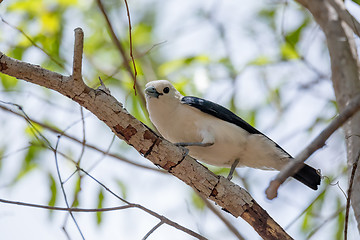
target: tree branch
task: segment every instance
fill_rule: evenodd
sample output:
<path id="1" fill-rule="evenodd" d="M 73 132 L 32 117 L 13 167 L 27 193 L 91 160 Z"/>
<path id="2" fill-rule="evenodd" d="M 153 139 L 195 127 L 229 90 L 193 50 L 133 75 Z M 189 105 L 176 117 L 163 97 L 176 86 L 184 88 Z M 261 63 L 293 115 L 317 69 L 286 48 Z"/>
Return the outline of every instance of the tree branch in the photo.
<path id="1" fill-rule="evenodd" d="M 56 91 L 70 98 L 89 110 L 108 126 L 119 138 L 124 140 L 128 144 L 134 147 L 137 151 L 156 165 L 161 167 L 187 184 L 198 191 L 203 196 L 213 201 L 235 217 L 241 217 L 251 225 L 263 239 L 292 239 L 255 201 L 245 190 L 221 176 L 216 175 L 200 164 L 194 159 L 187 155 L 185 151 L 162 138 L 158 136 L 150 129 L 127 112 L 123 107 L 112 95 L 100 89 L 93 89 L 83 84 L 74 83 L 74 79 L 42 68 L 39 66 L 19 61 L 9 57 L 0 52 L 0 72 Z"/>
<path id="2" fill-rule="evenodd" d="M 84 36 L 83 31 L 81 28 L 77 28 L 74 30 L 75 34 L 74 52 L 73 59 L 73 68 L 72 77 L 73 77 L 75 81 L 83 82 L 82 77 L 82 64 L 83 46 L 83 42 Z"/>
<path id="3" fill-rule="evenodd" d="M 337 116 L 315 139 L 292 161 L 283 168 L 277 175 L 275 179 L 270 182 L 270 184 L 266 190 L 266 194 L 268 199 L 274 199 L 277 195 L 277 191 L 280 186 L 288 177 L 293 176 L 297 172 L 303 167 L 303 163 L 317 150 L 325 145 L 326 140 L 339 128 L 353 116 L 356 112 L 360 110 L 360 95 L 352 100 L 344 110 L 344 111 Z"/>
<path id="4" fill-rule="evenodd" d="M 78 208 L 57 207 L 36 204 L 23 202 L 0 199 L 0 201 L 1 203 L 10 204 L 16 205 L 29 207 L 40 208 L 49 210 L 73 212 L 85 212 L 89 213 L 100 212 L 104 212 L 120 210 L 137 207 L 135 206 L 137 205 L 127 205 L 115 207 L 107 208 L 92 209 Z"/>
<path id="5" fill-rule="evenodd" d="M 358 37 L 360 37 L 360 25 L 358 21 L 348 12 L 343 1 L 339 0 L 328 0 L 328 1 L 331 5 L 337 12 L 337 13 L 341 19 L 342 20 L 347 24 Z"/>

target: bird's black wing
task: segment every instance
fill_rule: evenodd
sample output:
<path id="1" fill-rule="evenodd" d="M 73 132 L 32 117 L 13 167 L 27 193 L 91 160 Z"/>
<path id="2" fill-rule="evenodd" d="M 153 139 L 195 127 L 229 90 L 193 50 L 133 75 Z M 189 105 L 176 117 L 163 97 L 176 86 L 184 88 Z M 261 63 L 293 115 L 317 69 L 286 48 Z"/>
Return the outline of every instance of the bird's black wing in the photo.
<path id="1" fill-rule="evenodd" d="M 289 154 L 276 143 L 268 137 L 253 127 L 248 123 L 226 108 L 220 105 L 207 100 L 196 97 L 188 96 L 186 96 L 181 99 L 181 103 L 194 107 L 202 111 L 203 112 L 211 115 L 222 120 L 232 123 L 245 130 L 251 134 L 260 134 L 264 136 L 274 143 L 276 146 L 291 157 L 291 155 Z"/>
<path id="2" fill-rule="evenodd" d="M 204 112 L 222 120 L 232 123 L 252 134 L 260 134 L 265 135 L 253 127 L 248 123 L 226 108 L 220 105 L 207 100 L 196 97 L 188 96 L 181 98 L 181 103 L 194 107 Z"/>

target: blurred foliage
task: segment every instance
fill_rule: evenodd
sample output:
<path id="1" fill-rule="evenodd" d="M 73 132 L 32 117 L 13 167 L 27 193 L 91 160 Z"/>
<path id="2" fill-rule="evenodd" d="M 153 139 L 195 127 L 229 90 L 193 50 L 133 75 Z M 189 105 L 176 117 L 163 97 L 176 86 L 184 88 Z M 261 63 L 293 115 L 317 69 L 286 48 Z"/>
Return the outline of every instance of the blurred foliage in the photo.
<path id="1" fill-rule="evenodd" d="M 120 189 L 121 193 L 121 197 L 124 199 L 128 198 L 127 197 L 127 187 L 125 183 L 124 185 L 124 182 L 120 180 L 117 179 L 116 182 L 118 186 Z"/>
<path id="2" fill-rule="evenodd" d="M 192 195 L 191 201 L 192 199 L 192 204 L 193 204 L 195 208 L 201 211 L 203 211 L 204 210 L 206 206 L 203 200 L 197 193 L 193 192 L 192 191 L 191 197 Z"/>
<path id="3" fill-rule="evenodd" d="M 5 146 L 1 146 L 0 149 L 0 172 L 2 170 L 3 160 L 3 158 L 6 148 Z"/>
<path id="4" fill-rule="evenodd" d="M 48 174 L 49 180 L 49 187 L 51 195 L 50 196 L 48 203 L 49 206 L 55 206 L 57 195 L 57 187 L 55 179 L 52 175 L 51 173 Z M 50 216 L 53 216 L 53 211 L 50 211 Z"/>
<path id="5" fill-rule="evenodd" d="M 14 183 L 18 182 L 20 180 L 32 171 L 38 167 L 38 162 L 40 155 L 44 148 L 38 145 L 34 144 L 29 146 L 23 159 L 21 167 L 15 179 L 14 178 Z"/>
<path id="6" fill-rule="evenodd" d="M 100 189 L 98 193 L 98 198 L 97 209 L 103 208 L 103 204 L 104 198 L 103 188 L 100 188 Z M 102 218 L 103 212 L 96 212 L 96 221 L 98 225 L 100 225 L 102 221 Z"/>
<path id="7" fill-rule="evenodd" d="M 143 7 L 132 11 L 132 37 L 139 84 L 142 88 L 147 82 L 156 79 L 170 79 L 182 95 L 207 96 L 207 92 L 199 88 L 200 81 L 196 74 L 200 69 L 204 70 L 208 84 L 223 82 L 229 85 L 233 93 L 229 99 L 225 98 L 227 105 L 255 127 L 259 121 L 259 115 L 265 110 L 276 111 L 280 116 L 285 113 L 284 93 L 290 89 L 288 85 L 296 75 L 301 75 L 303 70 L 285 72 L 284 64 L 288 62 L 303 65 L 304 52 L 303 45 L 304 35 L 310 30 L 313 23 L 309 14 L 295 4 L 282 4 L 272 3 L 261 9 L 255 15 L 255 19 L 262 23 L 260 27 L 249 23 L 249 36 L 256 50 L 252 56 L 242 62 L 231 56 L 243 54 L 224 50 L 221 46 L 237 45 L 247 47 L 239 38 L 233 43 L 226 37 L 232 29 L 229 25 L 238 23 L 218 22 L 223 30 L 213 41 L 214 51 L 194 52 L 181 55 L 167 52 L 167 41 L 174 41 L 187 32 L 172 26 L 174 32 L 167 33 L 168 40 L 158 36 L 159 26 L 163 19 L 158 20 L 156 7 Z M 16 23 L 16 26 L 21 32 L 2 22 L 3 27 L 13 28 L 16 33 L 7 45 L 6 54 L 20 60 L 33 60 L 45 68 L 68 75 L 72 65 L 72 58 L 68 56 L 72 51 L 72 28 L 75 23 L 83 27 L 85 35 L 84 50 L 84 78 L 91 87 L 99 86 L 99 75 L 109 89 L 125 97 L 125 106 L 130 113 L 146 124 L 150 126 L 145 107 L 132 90 L 133 81 L 126 69 L 121 55 L 111 39 L 105 20 L 94 1 L 54 0 L 20 0 L 12 1 L 7 5 L 6 12 L 10 16 L 6 20 Z M 43 168 L 41 154 L 46 151 L 46 144 L 34 136 L 34 126 L 39 133 L 45 131 L 38 125 L 24 127 L 25 136 L 30 143 L 21 160 L 21 166 L 16 174 L 15 183 L 23 178 L 33 170 Z M 345 200 L 323 191 L 303 215 L 300 229 L 305 235 L 314 228 L 321 219 L 321 214 L 327 204 L 335 203 L 338 209 Z M 126 13 L 123 2 L 112 0 L 103 2 L 121 44 L 129 56 L 129 43 Z M 242 92 L 235 92 L 237 82 L 256 82 L 259 93 L 258 102 L 249 108 L 237 99 L 245 99 L 251 94 L 246 90 Z M 71 186 L 67 186 L 73 194 L 73 208 L 81 205 L 82 176 L 75 173 L 72 177 Z M 25 91 L 22 81 L 0 74 L 2 91 Z M 58 179 L 47 171 L 49 197 L 47 205 L 55 206 L 59 189 Z M 220 31 L 205 8 L 195 14 L 195 25 L 206 22 L 216 31 Z M 298 17 L 296 23 L 290 26 L 283 22 L 284 9 L 296 12 Z M 308 130 L 327 124 L 332 117 L 319 113 Z M 344 217 L 342 212 L 336 219 L 337 223 L 334 229 L 334 239 L 341 239 L 343 228 Z M 196 208 L 206 212 L 206 206 L 200 197 L 192 191 L 188 197 Z M 122 180 L 114 178 L 123 198 L 127 198 L 129 186 Z M 97 199 L 97 208 L 102 208 L 104 204 L 104 193 L 101 188 L 92 199 Z M 227 175 L 230 169 L 208 167 L 217 174 Z M 5 160 L 1 157 L 6 153 L 6 146 L 0 146 L 0 171 Z M 214 97 L 217 102 L 228 96 L 228 89 Z M 104 222 L 102 212 L 97 212 L 96 223 L 100 225 Z M 336 101 L 329 99 L 329 108 L 338 110 Z M 270 71 L 275 73 L 278 81 L 274 81 L 267 76 Z M 262 37 L 266 34 L 270 34 L 265 45 Z M 0 29 L 1 41 L 5 36 L 4 30 Z M 53 97 L 52 93 L 47 93 L 48 101 Z M 54 125 L 44 118 L 43 122 Z M 275 49 L 269 53 L 268 48 Z M 246 76 L 250 71 L 251 77 Z M 359 4 L 358 0 L 352 1 Z M 69 168 L 73 170 L 72 164 Z"/>
<path id="8" fill-rule="evenodd" d="M 321 210 L 324 205 L 325 198 L 326 194 L 326 191 L 323 191 L 316 199 L 313 203 L 313 204 L 308 207 L 304 215 L 301 228 L 303 232 L 308 232 L 315 226 L 318 221 L 318 217 L 320 216 Z"/>
<path id="9" fill-rule="evenodd" d="M 79 200 L 79 196 L 81 189 L 82 178 L 81 176 L 77 174 L 77 176 L 74 189 L 74 200 L 72 206 L 73 207 L 78 207 L 80 205 Z"/>

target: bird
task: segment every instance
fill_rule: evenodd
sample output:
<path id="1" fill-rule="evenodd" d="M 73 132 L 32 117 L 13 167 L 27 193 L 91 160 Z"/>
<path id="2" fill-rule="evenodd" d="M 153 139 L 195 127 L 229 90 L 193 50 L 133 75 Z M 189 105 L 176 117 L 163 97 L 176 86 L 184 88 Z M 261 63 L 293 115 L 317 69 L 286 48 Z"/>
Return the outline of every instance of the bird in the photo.
<path id="1" fill-rule="evenodd" d="M 228 178 L 230 181 L 236 167 L 248 167 L 266 170 L 280 170 L 294 158 L 272 140 L 238 116 L 226 108 L 216 103 L 200 98 L 192 96 L 184 96 L 167 80 L 156 80 L 146 83 L 145 90 L 146 107 L 151 121 L 158 131 L 165 139 L 178 146 L 186 148 L 190 156 L 204 163 L 216 166 L 231 168 Z M 321 178 L 317 170 L 305 163 L 304 166 L 292 177 L 314 190 L 317 190 L 321 182 Z"/>

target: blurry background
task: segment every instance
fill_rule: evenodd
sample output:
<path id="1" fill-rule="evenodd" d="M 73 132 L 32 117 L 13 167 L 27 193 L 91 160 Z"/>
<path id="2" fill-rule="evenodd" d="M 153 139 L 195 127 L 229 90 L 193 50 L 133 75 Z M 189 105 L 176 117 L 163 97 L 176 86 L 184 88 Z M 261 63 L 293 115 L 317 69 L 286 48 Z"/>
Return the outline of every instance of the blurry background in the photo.
<path id="1" fill-rule="evenodd" d="M 226 106 L 271 138 L 293 155 L 299 153 L 331 120 L 338 113 L 331 82 L 329 59 L 324 36 L 308 12 L 292 1 L 278 1 L 132 0 L 128 2 L 131 16 L 133 49 L 138 74 L 137 81 L 141 89 L 149 81 L 157 79 L 169 79 L 183 95 L 199 96 Z M 109 188 L 129 201 L 140 204 L 210 239 L 238 239 L 188 186 L 169 174 L 162 173 L 133 149 L 113 135 L 106 125 L 76 103 L 53 91 L 0 74 L 0 198 L 45 205 L 65 207 L 53 151 L 48 149 L 47 139 L 53 148 L 57 144 L 59 168 L 69 203 L 76 207 L 91 208 L 118 206 L 123 204 L 89 177 L 75 172 L 77 164 Z M 126 108 L 130 113 L 151 127 L 141 96 L 141 91 L 134 95 L 132 78 L 126 66 L 129 59 L 129 25 L 124 1 L 118 0 L 102 0 L 103 5 L 126 54 L 127 61 L 112 41 L 107 23 L 97 1 L 73 0 L 20 0 L 2 2 L 0 6 L 0 50 L 9 56 L 24 61 L 38 64 L 47 69 L 65 74 L 71 74 L 73 49 L 73 30 L 80 26 L 85 33 L 83 76 L 88 86 L 99 87 L 99 76 L 111 92 Z M 272 201 L 266 199 L 264 191 L 277 172 L 240 168 L 233 181 L 246 188 L 259 204 L 295 239 L 343 239 L 345 192 L 348 186 L 346 156 L 343 133 L 339 130 L 327 141 L 327 145 L 312 156 L 307 163 L 320 170 L 325 177 L 319 190 L 314 191 L 291 179 L 280 188 L 279 197 Z M 0 239 L 81 239 L 78 230 L 67 212 L 52 211 L 0 203 Z M 141 239 L 160 221 L 141 210 L 131 208 L 126 210 L 97 213 L 73 213 L 86 239 Z M 147 239 L 194 239 L 185 233 L 167 225 L 163 225 Z M 222 212 L 226 219 L 231 222 L 245 239 L 259 239 L 257 233 L 244 221 Z M 350 211 L 349 239 L 359 239 L 356 224 Z M 346 1 L 347 7 L 354 16 L 360 16 L 360 6 L 350 1 Z M 227 175 L 228 170 L 208 166 L 214 173 Z M 78 143 L 58 134 L 54 129 L 78 139 Z M 32 119 L 32 125 L 9 110 Z M 82 146 L 81 142 L 96 146 L 97 150 Z M 120 160 L 127 159 L 141 167 Z M 21 105 L 22 110 L 13 104 Z"/>

